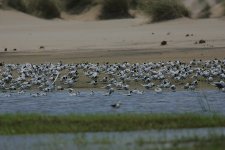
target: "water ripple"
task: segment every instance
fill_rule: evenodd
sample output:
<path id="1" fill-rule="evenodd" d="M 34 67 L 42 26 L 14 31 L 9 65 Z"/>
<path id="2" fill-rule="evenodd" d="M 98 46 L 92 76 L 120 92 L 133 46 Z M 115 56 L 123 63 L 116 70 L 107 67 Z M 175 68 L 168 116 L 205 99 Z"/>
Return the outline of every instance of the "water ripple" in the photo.
<path id="1" fill-rule="evenodd" d="M 95 92 L 95 95 L 91 95 L 86 91 L 82 91 L 80 96 L 71 96 L 65 92 L 60 92 L 48 93 L 47 96 L 33 97 L 28 93 L 21 95 L 14 93 L 8 94 L 4 93 L 0 93 L 0 113 L 36 113 L 53 114 L 90 113 L 130 113 L 128 112 L 137 113 L 180 113 L 191 112 L 204 113 L 215 112 L 221 114 L 225 114 L 225 93 L 218 91 L 187 91 L 169 92 L 165 92 L 161 94 L 157 94 L 152 92 L 147 92 L 142 95 L 125 96 L 123 92 L 119 92 L 115 93 L 110 96 L 103 96 L 104 92 L 100 91 Z M 110 105 L 121 100 L 122 104 L 119 109 L 113 109 Z"/>

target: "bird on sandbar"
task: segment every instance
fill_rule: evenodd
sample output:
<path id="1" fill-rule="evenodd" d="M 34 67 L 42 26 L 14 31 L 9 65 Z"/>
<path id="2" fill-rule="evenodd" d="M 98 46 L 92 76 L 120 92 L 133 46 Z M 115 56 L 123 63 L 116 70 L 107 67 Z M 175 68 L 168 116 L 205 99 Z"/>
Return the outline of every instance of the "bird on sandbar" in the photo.
<path id="1" fill-rule="evenodd" d="M 214 82 L 213 85 L 217 87 L 217 88 L 221 90 L 221 89 L 225 88 L 225 82 L 223 81 L 219 81 L 221 82 Z"/>

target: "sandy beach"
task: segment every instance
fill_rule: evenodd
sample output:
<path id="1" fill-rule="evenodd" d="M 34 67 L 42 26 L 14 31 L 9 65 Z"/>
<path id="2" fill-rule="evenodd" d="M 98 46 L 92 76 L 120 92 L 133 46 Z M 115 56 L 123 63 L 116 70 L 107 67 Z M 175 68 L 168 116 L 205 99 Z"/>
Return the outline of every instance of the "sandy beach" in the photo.
<path id="1" fill-rule="evenodd" d="M 166 60 L 182 60 L 187 61 L 193 59 L 209 59 L 218 58 L 220 59 L 225 57 L 225 29 L 224 31 L 225 22 L 225 18 L 197 19 L 193 19 L 183 18 L 165 22 L 148 24 L 145 18 L 139 17 L 132 19 L 128 19 L 101 21 L 96 20 L 88 21 L 84 20 L 64 19 L 46 20 L 27 15 L 23 13 L 12 10 L 0 10 L 0 60 L 9 63 L 19 63 L 30 62 L 34 63 L 53 62 L 63 61 L 68 63 L 91 62 L 121 62 L 125 61 L 134 62 L 142 62 Z M 164 40 L 167 41 L 167 45 L 161 47 L 160 43 Z M 206 40 L 205 44 L 195 44 L 200 40 Z M 7 47 L 7 52 L 3 51 Z M 16 51 L 12 50 L 16 48 Z"/>

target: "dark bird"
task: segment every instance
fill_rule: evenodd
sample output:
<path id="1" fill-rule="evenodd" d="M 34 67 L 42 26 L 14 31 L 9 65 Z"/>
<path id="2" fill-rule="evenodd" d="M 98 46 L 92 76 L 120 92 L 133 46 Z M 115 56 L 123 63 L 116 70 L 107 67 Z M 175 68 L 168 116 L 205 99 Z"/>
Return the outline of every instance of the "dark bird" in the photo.
<path id="1" fill-rule="evenodd" d="M 121 104 L 120 100 L 119 102 L 116 103 L 111 105 L 112 108 L 120 108 Z"/>
<path id="2" fill-rule="evenodd" d="M 218 89 L 222 89 L 225 88 L 225 83 L 222 81 L 218 82 L 215 82 L 212 84 L 218 88 Z"/>

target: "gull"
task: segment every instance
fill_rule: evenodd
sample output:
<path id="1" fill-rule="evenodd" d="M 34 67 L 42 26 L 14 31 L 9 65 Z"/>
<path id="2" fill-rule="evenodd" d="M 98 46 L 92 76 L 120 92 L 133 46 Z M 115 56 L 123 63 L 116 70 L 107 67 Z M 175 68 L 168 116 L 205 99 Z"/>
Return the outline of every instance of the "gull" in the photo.
<path id="1" fill-rule="evenodd" d="M 68 94 L 71 96 L 80 96 L 80 92 L 78 90 L 77 92 L 72 92 Z"/>
<path id="2" fill-rule="evenodd" d="M 114 108 L 120 108 L 121 104 L 122 104 L 121 101 L 116 102 L 118 103 L 112 104 L 111 103 L 111 107 Z"/>
<path id="3" fill-rule="evenodd" d="M 176 90 L 176 86 L 175 85 L 171 85 L 170 88 L 174 93 Z"/>
<path id="4" fill-rule="evenodd" d="M 129 85 L 122 85 L 122 88 L 125 90 L 129 90 Z"/>
<path id="5" fill-rule="evenodd" d="M 191 84 L 187 83 L 184 85 L 184 89 L 188 89 L 190 85 Z"/>
<path id="6" fill-rule="evenodd" d="M 112 84 L 109 84 L 104 87 L 101 88 L 110 89 L 112 88 Z"/>
<path id="7" fill-rule="evenodd" d="M 68 91 L 70 93 L 74 92 L 74 89 L 73 88 L 69 88 Z"/>
<path id="8" fill-rule="evenodd" d="M 110 88 L 107 93 L 104 94 L 104 96 L 110 96 L 114 91 L 114 89 L 112 88 Z"/>
<path id="9" fill-rule="evenodd" d="M 24 94 L 26 92 L 22 90 L 17 92 L 19 93 L 17 94 Z"/>
<path id="10" fill-rule="evenodd" d="M 169 88 L 173 89 L 182 82 L 187 79 L 193 79 L 196 81 L 191 81 L 185 85 L 184 89 L 193 89 L 197 88 L 198 83 L 198 79 L 204 78 L 207 82 L 214 86 L 218 87 L 220 89 L 225 88 L 224 84 L 225 74 L 225 59 L 219 60 L 218 59 L 202 61 L 194 59 L 188 63 L 184 63 L 178 60 L 174 61 L 163 62 L 161 61 L 156 63 L 150 62 L 139 64 L 140 63 L 131 64 L 127 62 L 111 64 L 107 63 L 103 64 L 82 63 L 78 64 L 62 64 L 62 62 L 55 64 L 50 63 L 42 64 L 33 64 L 29 63 L 21 64 L 5 64 L 1 63 L 0 74 L 0 90 L 12 90 L 16 89 L 21 90 L 27 90 L 37 86 L 40 91 L 52 92 L 56 89 L 64 90 L 62 89 L 64 83 L 70 87 L 74 87 L 74 85 L 77 81 L 79 77 L 79 72 L 81 71 L 90 78 L 91 84 L 96 85 L 98 80 L 99 75 L 105 74 L 106 76 L 100 81 L 106 85 L 104 88 L 108 90 L 107 96 L 112 94 L 111 88 L 113 87 L 119 90 L 129 90 L 129 81 L 142 82 L 143 88 L 149 89 L 155 87 L 154 82 L 161 82 L 158 87 L 165 88 Z M 175 80 L 177 84 L 171 85 L 170 80 L 171 79 Z M 215 82 L 216 78 L 222 80 L 221 82 Z M 135 94 L 140 92 L 134 91 L 134 95 Z M 56 86 L 56 82 L 60 85 Z"/>
<path id="11" fill-rule="evenodd" d="M 162 89 L 158 87 L 154 89 L 155 92 L 159 94 L 163 93 L 162 92 Z"/>
<path id="12" fill-rule="evenodd" d="M 11 92 L 10 94 L 6 94 L 5 97 L 11 97 L 12 96 Z"/>
<path id="13" fill-rule="evenodd" d="M 210 82 L 214 81 L 213 80 L 213 77 L 210 76 L 207 80 Z"/>
<path id="14" fill-rule="evenodd" d="M 57 86 L 56 90 L 57 89 L 59 91 L 63 90 L 65 89 L 61 86 Z"/>
<path id="15" fill-rule="evenodd" d="M 108 81 L 108 77 L 104 77 L 101 82 L 106 83 Z"/>
<path id="16" fill-rule="evenodd" d="M 96 80 L 92 80 L 89 84 L 93 85 L 97 85 L 97 81 Z"/>
<path id="17" fill-rule="evenodd" d="M 140 91 L 136 89 L 135 89 L 131 91 L 133 92 L 132 93 L 141 95 L 142 93 L 143 95 L 144 91 Z"/>
<path id="18" fill-rule="evenodd" d="M 95 95 L 94 91 L 92 89 L 90 95 L 93 95 L 91 96 Z"/>
<path id="19" fill-rule="evenodd" d="M 130 91 L 126 94 L 123 95 L 127 96 L 131 96 L 132 91 Z"/>
<path id="20" fill-rule="evenodd" d="M 225 94 L 225 88 L 222 88 L 222 92 L 224 92 Z"/>
<path id="21" fill-rule="evenodd" d="M 154 83 L 150 83 L 146 84 L 142 85 L 144 84 L 141 85 L 147 89 L 149 89 L 153 87 L 154 85 Z"/>
<path id="22" fill-rule="evenodd" d="M 197 88 L 196 87 L 195 85 L 191 85 L 187 88 L 193 91 Z"/>
<path id="23" fill-rule="evenodd" d="M 39 97 L 40 95 L 40 93 L 34 93 L 30 95 L 33 97 Z"/>

